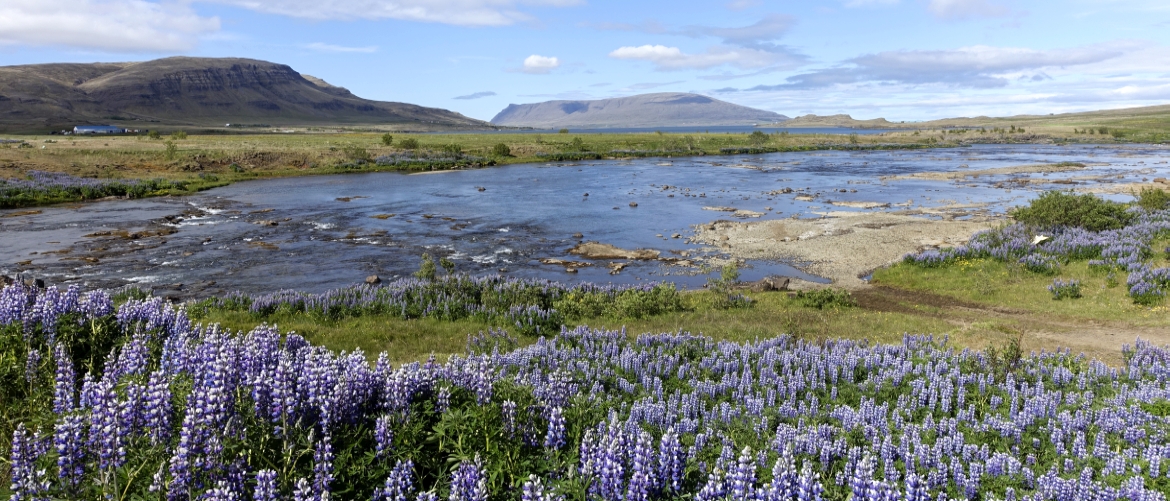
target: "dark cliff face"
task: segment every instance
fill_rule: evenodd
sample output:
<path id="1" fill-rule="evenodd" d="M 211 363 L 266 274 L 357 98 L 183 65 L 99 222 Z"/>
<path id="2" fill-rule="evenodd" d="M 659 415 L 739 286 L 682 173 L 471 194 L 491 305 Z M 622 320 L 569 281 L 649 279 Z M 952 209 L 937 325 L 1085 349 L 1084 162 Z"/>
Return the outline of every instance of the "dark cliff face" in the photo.
<path id="1" fill-rule="evenodd" d="M 0 67 L 0 94 L 10 101 L 0 106 L 0 125 L 41 121 L 105 122 L 111 115 L 166 123 L 220 125 L 226 122 L 260 122 L 278 124 L 352 123 L 418 123 L 441 127 L 486 127 L 491 125 L 449 111 L 401 103 L 365 100 L 316 78 L 307 79 L 287 65 L 247 59 L 174 57 L 147 62 L 85 65 L 41 65 Z"/>
<path id="2" fill-rule="evenodd" d="M 776 113 L 746 107 L 695 94 L 679 93 L 655 93 L 620 98 L 586 101 L 552 101 L 532 104 L 510 105 L 494 117 L 491 122 L 498 125 L 546 128 L 575 127 L 646 127 L 744 125 L 784 121 L 789 118 Z"/>

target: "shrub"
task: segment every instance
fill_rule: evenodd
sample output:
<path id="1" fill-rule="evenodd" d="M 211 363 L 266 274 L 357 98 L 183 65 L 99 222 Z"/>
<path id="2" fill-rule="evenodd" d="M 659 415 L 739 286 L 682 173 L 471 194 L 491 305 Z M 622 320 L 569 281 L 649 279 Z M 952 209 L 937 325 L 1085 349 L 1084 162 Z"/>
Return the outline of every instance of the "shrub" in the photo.
<path id="1" fill-rule="evenodd" d="M 342 148 L 342 152 L 346 159 L 359 164 L 367 162 L 371 160 L 371 156 L 365 148 L 357 145 L 348 145 Z"/>
<path id="2" fill-rule="evenodd" d="M 563 128 L 558 131 L 559 134 L 568 134 L 569 132 L 570 131 L 566 128 Z"/>
<path id="3" fill-rule="evenodd" d="M 164 144 L 165 144 L 165 151 L 164 155 L 167 160 L 174 160 L 177 155 L 178 149 L 175 143 L 171 140 L 167 140 Z"/>
<path id="4" fill-rule="evenodd" d="M 408 138 L 399 142 L 399 147 L 403 149 L 410 150 L 419 149 L 419 143 L 416 139 L 412 138 Z"/>
<path id="5" fill-rule="evenodd" d="M 450 144 L 444 144 L 441 148 L 444 153 L 453 156 L 457 156 L 462 155 L 462 149 L 461 145 L 452 143 Z"/>
<path id="6" fill-rule="evenodd" d="M 769 140 L 768 135 L 761 131 L 757 130 L 751 133 L 748 138 L 750 144 L 756 146 L 760 146 L 767 143 Z"/>
<path id="7" fill-rule="evenodd" d="M 1030 254 L 1023 257 L 1018 261 L 1027 269 L 1032 272 L 1044 275 L 1054 275 L 1059 269 L 1059 263 L 1051 256 L 1040 254 Z"/>
<path id="8" fill-rule="evenodd" d="M 415 277 L 423 280 L 432 281 L 436 280 L 437 269 L 436 265 L 429 253 L 423 253 L 421 257 L 420 268 L 412 275 Z"/>
<path id="9" fill-rule="evenodd" d="M 157 131 L 151 131 L 146 135 L 151 139 L 161 139 L 161 134 Z"/>
<path id="10" fill-rule="evenodd" d="M 847 290 L 834 288 L 825 288 L 811 291 L 798 291 L 794 296 L 797 303 L 805 307 L 814 308 L 821 310 L 828 308 L 847 308 L 857 306 L 856 302 Z"/>
<path id="11" fill-rule="evenodd" d="M 1029 206 L 1013 208 L 1009 213 L 1012 217 L 1025 225 L 1048 228 L 1063 226 L 1068 226 L 1086 229 L 1092 231 L 1099 231 L 1122 228 L 1132 220 L 1133 216 L 1124 204 L 1108 201 L 1091 194 L 1078 195 L 1056 191 L 1049 191 L 1032 201 Z"/>
<path id="12" fill-rule="evenodd" d="M 393 142 L 393 137 L 390 133 L 386 133 L 381 136 L 381 143 L 385 146 L 391 146 Z"/>
<path id="13" fill-rule="evenodd" d="M 181 131 L 176 131 L 171 134 L 170 138 L 174 140 L 183 140 L 188 138 L 187 132 L 179 130 Z"/>
<path id="14" fill-rule="evenodd" d="M 737 263 L 731 262 L 722 267 L 718 278 L 711 277 L 707 278 L 707 287 L 712 295 L 714 307 L 724 309 L 740 308 L 750 306 L 751 299 L 741 294 L 732 292 L 732 288 L 739 282 L 740 275 Z"/>
<path id="15" fill-rule="evenodd" d="M 1163 190 L 1158 188 L 1143 188 L 1136 196 L 1136 204 L 1148 212 L 1151 212 L 1165 209 L 1170 202 L 1170 194 Z"/>
<path id="16" fill-rule="evenodd" d="M 1080 281 L 1073 279 L 1065 282 L 1058 278 L 1047 288 L 1052 295 L 1054 300 L 1071 299 L 1076 299 L 1082 297 Z"/>
<path id="17" fill-rule="evenodd" d="M 491 151 L 491 155 L 502 157 L 511 157 L 511 152 L 510 148 L 507 144 L 499 143 L 494 145 Z"/>

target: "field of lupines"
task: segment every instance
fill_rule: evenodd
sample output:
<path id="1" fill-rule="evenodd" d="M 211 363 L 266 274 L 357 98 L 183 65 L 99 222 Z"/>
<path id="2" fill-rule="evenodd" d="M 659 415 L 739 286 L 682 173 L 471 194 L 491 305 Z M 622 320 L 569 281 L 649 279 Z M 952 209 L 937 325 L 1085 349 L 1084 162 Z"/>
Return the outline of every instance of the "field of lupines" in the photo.
<path id="1" fill-rule="evenodd" d="M 334 319 L 367 315 L 387 315 L 403 319 L 432 318 L 450 321 L 469 318 L 507 327 L 515 334 L 531 336 L 556 334 L 568 319 L 603 316 L 637 318 L 683 310 L 680 292 L 671 283 L 650 283 L 635 285 L 564 284 L 546 280 L 519 279 L 494 276 L 473 277 L 465 274 L 453 274 L 432 279 L 408 278 L 373 287 L 365 285 L 337 289 L 318 294 L 287 290 L 254 297 L 236 293 L 198 303 L 194 308 L 213 308 L 232 311 L 249 311 L 260 321 L 279 313 L 303 313 L 323 319 Z"/>
<path id="2" fill-rule="evenodd" d="M 165 180 L 119 180 L 84 178 L 62 173 L 35 171 L 29 171 L 26 179 L 16 179 L 0 178 L 0 208 L 13 208 L 33 205 L 71 201 L 92 200 L 112 196 L 123 196 L 133 198 L 139 198 L 158 191 L 174 189 L 182 190 L 186 188 L 185 183 Z"/>
<path id="3" fill-rule="evenodd" d="M 1132 217 L 1123 228 L 1098 231 L 1066 226 L 1052 227 L 1040 227 L 1018 223 L 975 234 L 966 245 L 911 254 L 905 257 L 904 263 L 929 268 L 948 266 L 960 259 L 991 259 L 1011 263 L 1018 263 L 1031 272 L 1047 275 L 1056 275 L 1062 266 L 1074 260 L 1087 260 L 1090 267 L 1107 273 L 1128 272 L 1127 285 L 1129 294 L 1137 304 L 1151 305 L 1162 301 L 1170 289 L 1170 268 L 1158 267 L 1151 262 L 1162 252 L 1152 246 L 1156 241 L 1170 237 L 1170 210 L 1148 212 L 1136 207 L 1130 209 Z"/>
<path id="4" fill-rule="evenodd" d="M 386 355 L 334 352 L 265 324 L 243 334 L 194 324 L 184 310 L 155 298 L 131 299 L 117 307 L 106 292 L 40 291 L 17 284 L 0 291 L 0 405 L 12 499 L 276 500 L 372 499 L 377 500 L 577 500 L 636 501 L 653 499 L 854 500 L 1165 500 L 1170 483 L 1170 350 L 1138 342 L 1119 369 L 1063 351 L 1026 355 L 1010 350 L 981 352 L 949 349 L 943 340 L 908 335 L 899 346 L 845 340 L 814 344 L 783 337 L 738 345 L 680 332 L 629 337 L 625 332 L 570 328 L 522 347 L 501 331 L 469 338 L 467 356 L 391 367 Z"/>

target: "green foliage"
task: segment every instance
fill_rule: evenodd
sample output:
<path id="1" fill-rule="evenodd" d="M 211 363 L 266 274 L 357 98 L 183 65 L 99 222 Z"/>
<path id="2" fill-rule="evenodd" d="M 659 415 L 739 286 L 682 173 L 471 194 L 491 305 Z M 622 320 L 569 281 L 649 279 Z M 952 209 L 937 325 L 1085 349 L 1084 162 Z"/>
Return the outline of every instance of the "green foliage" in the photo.
<path id="1" fill-rule="evenodd" d="M 172 133 L 169 137 L 173 140 L 184 140 L 188 138 L 188 134 L 184 131 L 180 130 Z"/>
<path id="2" fill-rule="evenodd" d="M 821 310 L 828 309 L 851 308 L 857 305 L 851 294 L 846 289 L 828 288 L 807 291 L 798 291 L 793 297 L 797 303 L 805 307 Z"/>
<path id="3" fill-rule="evenodd" d="M 504 157 L 508 157 L 512 156 L 510 147 L 506 144 L 502 143 L 498 143 L 492 147 L 491 153 L 493 156 Z"/>
<path id="4" fill-rule="evenodd" d="M 708 277 L 706 287 L 710 291 L 713 308 L 722 309 L 743 308 L 751 305 L 751 299 L 741 294 L 733 292 L 733 288 L 739 283 L 740 274 L 737 263 L 733 261 L 724 265 L 719 271 L 719 278 Z M 704 268 L 705 274 L 710 272 Z"/>
<path id="5" fill-rule="evenodd" d="M 381 143 L 385 146 L 391 146 L 393 143 L 393 137 L 390 133 L 386 133 L 381 136 Z"/>
<path id="6" fill-rule="evenodd" d="M 570 319 L 577 319 L 603 317 L 639 319 L 661 314 L 684 310 L 681 293 L 671 284 L 663 284 L 648 291 L 638 290 L 626 290 L 615 294 L 590 291 L 572 291 L 563 295 L 552 303 L 554 309 Z"/>
<path id="7" fill-rule="evenodd" d="M 441 150 L 445 153 L 452 156 L 458 156 L 463 154 L 462 146 L 455 143 L 451 143 L 442 145 Z"/>
<path id="8" fill-rule="evenodd" d="M 164 156 L 168 161 L 173 160 L 177 157 L 178 149 L 176 144 L 172 140 L 168 140 L 164 142 L 165 148 Z"/>
<path id="9" fill-rule="evenodd" d="M 161 134 L 157 131 L 151 131 L 146 135 L 151 139 L 160 139 L 162 138 Z"/>
<path id="10" fill-rule="evenodd" d="M 568 134 L 569 132 L 570 131 L 566 128 L 563 128 L 558 131 L 559 134 Z"/>
<path id="11" fill-rule="evenodd" d="M 578 152 L 589 151 L 584 141 L 581 137 L 574 137 L 567 148 L 570 151 L 580 151 Z"/>
<path id="12" fill-rule="evenodd" d="M 412 274 L 413 276 L 420 279 L 430 281 L 435 281 L 437 270 L 435 262 L 429 253 L 422 254 L 419 270 Z"/>
<path id="13" fill-rule="evenodd" d="M 997 381 L 1004 381 L 1008 373 L 1015 374 L 1021 368 L 1021 364 L 1023 360 L 1023 351 L 1021 345 L 1021 339 L 1017 337 L 1008 340 L 1002 347 L 990 346 L 986 349 L 986 353 L 987 361 Z"/>
<path id="14" fill-rule="evenodd" d="M 1069 226 L 1082 228 L 1092 231 L 1099 231 L 1123 228 L 1134 218 L 1124 204 L 1108 201 L 1091 194 L 1078 195 L 1056 191 L 1048 191 L 1032 201 L 1029 206 L 1014 208 L 1009 212 L 1011 216 L 1021 223 L 1031 226 L 1046 228 L 1061 226 Z"/>
<path id="15" fill-rule="evenodd" d="M 750 144 L 754 146 L 761 146 L 769 142 L 769 138 L 767 134 L 761 131 L 757 130 L 751 133 L 748 138 Z"/>
<path id="16" fill-rule="evenodd" d="M 444 256 L 440 258 L 439 264 L 444 270 L 447 275 L 452 275 L 455 270 L 455 265 L 453 261 Z"/>
<path id="17" fill-rule="evenodd" d="M 414 150 L 420 147 L 419 143 L 417 139 L 411 138 L 407 138 L 399 142 L 399 147 L 406 150 Z"/>
<path id="18" fill-rule="evenodd" d="M 1148 187 L 1150 188 L 1143 188 L 1136 196 L 1136 204 L 1148 212 L 1156 211 L 1166 209 L 1168 204 L 1170 204 L 1170 194 L 1163 190 L 1158 188 Z"/>
<path id="19" fill-rule="evenodd" d="M 359 145 L 346 145 L 341 150 L 345 158 L 351 162 L 364 163 L 371 160 L 371 155 L 365 148 Z"/>
<path id="20" fill-rule="evenodd" d="M 858 144 L 859 142 L 859 138 L 858 134 L 854 133 L 850 133 L 848 137 L 849 137 L 849 142 L 852 144 Z"/>

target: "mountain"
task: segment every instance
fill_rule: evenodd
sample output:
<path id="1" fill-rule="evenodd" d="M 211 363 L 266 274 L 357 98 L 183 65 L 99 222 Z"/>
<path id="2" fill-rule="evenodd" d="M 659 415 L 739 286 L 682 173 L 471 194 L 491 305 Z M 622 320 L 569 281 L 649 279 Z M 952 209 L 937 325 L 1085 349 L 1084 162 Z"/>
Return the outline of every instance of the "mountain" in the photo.
<path id="1" fill-rule="evenodd" d="M 838 127 L 861 128 L 895 128 L 903 125 L 890 122 L 883 118 L 879 118 L 867 120 L 857 120 L 846 114 L 823 116 L 814 115 L 810 114 L 797 117 L 785 122 L 781 127 L 800 128 L 821 128 L 830 127 L 834 128 Z"/>
<path id="2" fill-rule="evenodd" d="M 613 99 L 574 101 L 551 101 L 532 104 L 510 105 L 490 120 L 495 125 L 543 128 L 565 128 L 570 127 L 589 128 L 655 127 L 748 125 L 784 121 L 789 117 L 775 113 L 746 107 L 695 94 L 683 93 L 653 93 Z"/>
<path id="3" fill-rule="evenodd" d="M 345 88 L 333 86 L 318 78 L 301 74 L 286 65 L 251 59 L 172 57 L 139 63 L 51 64 L 0 67 L 0 130 L 27 130 L 64 128 L 79 124 L 97 124 L 114 123 L 147 128 L 152 124 L 168 126 L 222 126 L 227 123 L 283 125 L 389 125 L 416 130 L 488 128 L 490 124 L 446 110 L 403 103 L 373 101 L 357 97 Z"/>

